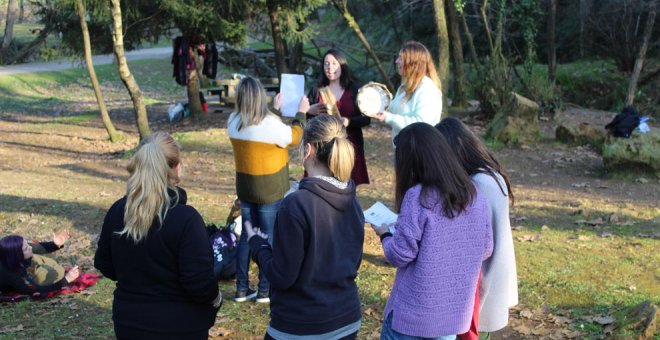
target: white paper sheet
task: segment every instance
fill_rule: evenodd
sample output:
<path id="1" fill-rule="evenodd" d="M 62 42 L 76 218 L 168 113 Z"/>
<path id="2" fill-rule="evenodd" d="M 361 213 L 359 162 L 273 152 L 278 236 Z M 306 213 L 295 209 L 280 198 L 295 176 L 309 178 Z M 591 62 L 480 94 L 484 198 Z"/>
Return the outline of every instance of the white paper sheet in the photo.
<path id="1" fill-rule="evenodd" d="M 375 226 L 381 226 L 386 224 L 390 226 L 389 228 L 392 233 L 395 231 L 394 226 L 397 220 L 398 215 L 393 212 L 386 206 L 382 202 L 378 201 L 372 205 L 369 209 L 365 210 L 364 213 L 365 221 Z"/>
<path id="2" fill-rule="evenodd" d="M 282 94 L 282 104 L 281 111 L 283 116 L 290 117 L 295 117 L 300 101 L 304 94 L 304 76 L 300 74 L 282 74 L 281 77 L 280 93 Z"/>

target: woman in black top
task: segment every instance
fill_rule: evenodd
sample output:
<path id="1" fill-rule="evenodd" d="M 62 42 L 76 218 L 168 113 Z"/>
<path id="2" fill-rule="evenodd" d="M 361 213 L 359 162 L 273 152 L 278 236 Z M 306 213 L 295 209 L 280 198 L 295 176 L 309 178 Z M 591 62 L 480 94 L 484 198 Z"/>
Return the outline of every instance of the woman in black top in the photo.
<path id="1" fill-rule="evenodd" d="M 217 309 L 222 301 L 213 272 L 213 260 L 211 246 L 201 216 L 193 207 L 186 205 L 186 192 L 178 187 L 181 164 L 179 147 L 169 134 L 158 132 L 144 139 L 128 165 L 129 177 L 126 196 L 113 204 L 105 218 L 95 257 L 95 266 L 105 276 L 117 282 L 113 304 L 113 319 L 117 338 L 192 339 L 208 339 L 208 329 L 214 324 Z"/>
<path id="2" fill-rule="evenodd" d="M 272 248 L 263 235 L 256 231 L 260 237 L 252 237 L 256 234 L 248 220 L 244 222 L 254 260 L 271 283 L 271 320 L 265 338 L 284 338 L 303 335 L 321 339 L 355 339 L 361 324 L 361 311 L 359 294 L 355 280 L 361 261 L 364 236 L 364 219 L 362 210 L 355 196 L 355 184 L 350 178 L 354 160 L 353 147 L 346 137 L 345 129 L 338 117 L 321 115 L 307 123 L 303 134 L 304 154 L 303 165 L 309 176 L 302 179 L 298 190 L 285 198 L 278 212 Z"/>

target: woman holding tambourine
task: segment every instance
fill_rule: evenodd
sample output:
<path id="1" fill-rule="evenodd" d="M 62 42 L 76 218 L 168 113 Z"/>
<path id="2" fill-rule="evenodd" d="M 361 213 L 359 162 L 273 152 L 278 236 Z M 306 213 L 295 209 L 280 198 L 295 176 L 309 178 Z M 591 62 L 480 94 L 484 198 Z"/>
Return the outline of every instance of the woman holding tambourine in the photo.
<path id="1" fill-rule="evenodd" d="M 402 78 L 402 84 L 397 91 L 388 111 L 384 110 L 374 115 L 376 119 L 392 126 L 392 138 L 396 137 L 403 128 L 415 122 L 424 122 L 434 126 L 440 122 L 442 110 L 442 94 L 440 90 L 440 82 L 438 78 L 431 54 L 423 44 L 410 40 L 403 45 L 396 60 L 397 69 Z"/>
<path id="2" fill-rule="evenodd" d="M 338 49 L 329 49 L 323 57 L 323 67 L 318 85 L 309 92 L 308 96 L 311 106 L 307 113 L 310 120 L 313 116 L 325 113 L 341 117 L 343 123 L 346 128 L 349 140 L 355 148 L 355 163 L 351 176 L 356 185 L 369 184 L 369 179 L 364 152 L 364 142 L 362 128 L 370 124 L 371 119 L 362 114 L 356 103 L 359 86 L 348 67 L 345 54 Z"/>

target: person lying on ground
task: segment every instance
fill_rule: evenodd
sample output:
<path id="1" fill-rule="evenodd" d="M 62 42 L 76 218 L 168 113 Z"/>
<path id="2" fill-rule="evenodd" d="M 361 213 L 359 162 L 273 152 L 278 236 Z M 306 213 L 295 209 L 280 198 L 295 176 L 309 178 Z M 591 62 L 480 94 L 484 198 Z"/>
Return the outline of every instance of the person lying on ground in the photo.
<path id="1" fill-rule="evenodd" d="M 42 255 L 61 249 L 70 237 L 69 229 L 64 229 L 58 232 L 53 233 L 53 240 L 48 242 L 29 242 L 20 235 L 10 235 L 0 239 L 0 291 L 17 291 L 22 294 L 39 295 L 58 290 L 76 280 L 80 273 L 77 265 L 67 271 L 53 259 Z"/>

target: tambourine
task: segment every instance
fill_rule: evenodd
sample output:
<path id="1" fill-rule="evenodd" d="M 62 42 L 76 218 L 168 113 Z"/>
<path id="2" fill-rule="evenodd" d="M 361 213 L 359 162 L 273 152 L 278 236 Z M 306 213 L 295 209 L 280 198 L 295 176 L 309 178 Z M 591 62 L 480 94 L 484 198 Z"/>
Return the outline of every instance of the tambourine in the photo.
<path id="1" fill-rule="evenodd" d="M 363 86 L 358 90 L 357 99 L 357 103 L 358 107 L 363 114 L 370 117 L 374 117 L 378 113 L 388 109 L 392 100 L 392 95 L 384 84 L 374 82 L 370 82 Z"/>

